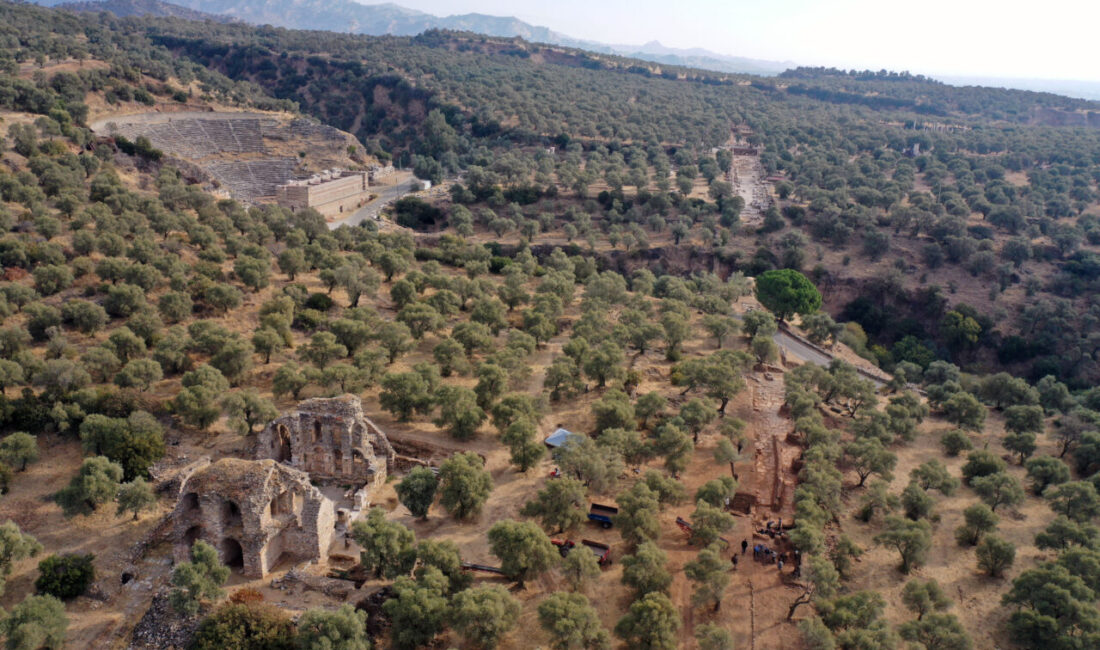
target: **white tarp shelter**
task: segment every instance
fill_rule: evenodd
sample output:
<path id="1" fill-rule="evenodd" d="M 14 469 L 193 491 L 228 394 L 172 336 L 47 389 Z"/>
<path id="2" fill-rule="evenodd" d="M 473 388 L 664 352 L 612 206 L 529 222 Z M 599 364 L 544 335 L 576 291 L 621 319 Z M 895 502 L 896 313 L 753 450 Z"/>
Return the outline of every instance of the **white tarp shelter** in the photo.
<path id="1" fill-rule="evenodd" d="M 566 440 L 571 437 L 580 435 L 563 428 L 559 428 L 543 440 L 548 447 L 556 448 L 565 444 Z"/>

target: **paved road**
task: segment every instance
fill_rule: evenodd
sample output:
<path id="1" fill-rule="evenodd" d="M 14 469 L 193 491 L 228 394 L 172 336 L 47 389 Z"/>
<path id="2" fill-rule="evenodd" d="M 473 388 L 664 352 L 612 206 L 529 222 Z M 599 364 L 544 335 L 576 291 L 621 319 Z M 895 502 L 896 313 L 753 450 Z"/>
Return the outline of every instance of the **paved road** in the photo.
<path id="1" fill-rule="evenodd" d="M 780 331 L 775 334 L 773 338 L 776 343 L 787 352 L 796 356 L 804 361 L 811 362 L 818 365 L 827 366 L 832 361 L 832 357 L 813 348 L 784 332 Z"/>
<path id="2" fill-rule="evenodd" d="M 342 219 L 332 221 L 328 223 L 329 229 L 335 229 L 342 225 L 355 226 L 369 219 L 376 219 L 381 211 L 385 206 L 410 193 L 411 179 L 392 185 L 376 186 L 378 197 L 352 214 Z"/>
<path id="3" fill-rule="evenodd" d="M 778 331 L 773 336 L 774 342 L 785 352 L 807 362 L 826 367 L 832 362 L 833 356 L 812 347 L 795 337 L 782 331 Z M 857 371 L 867 379 L 871 380 L 878 386 L 883 386 L 887 383 L 882 379 L 857 367 Z M 742 316 L 734 314 L 739 321 Z"/>
<path id="4" fill-rule="evenodd" d="M 780 331 L 774 335 L 773 340 L 789 354 L 796 356 L 804 361 L 827 367 L 832 360 L 833 356 L 822 352 L 806 344 L 802 341 L 784 332 Z M 885 386 L 888 381 L 856 365 L 856 370 L 859 374 L 879 387 Z"/>

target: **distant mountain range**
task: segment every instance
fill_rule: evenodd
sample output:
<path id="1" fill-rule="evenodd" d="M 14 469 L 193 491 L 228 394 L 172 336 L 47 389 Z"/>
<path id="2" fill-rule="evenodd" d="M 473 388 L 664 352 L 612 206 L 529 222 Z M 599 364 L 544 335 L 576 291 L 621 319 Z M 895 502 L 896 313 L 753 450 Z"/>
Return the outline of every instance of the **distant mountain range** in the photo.
<path id="1" fill-rule="evenodd" d="M 95 12 L 106 11 L 120 17 L 135 16 L 143 16 L 172 17 L 196 21 L 209 20 L 222 23 L 237 22 L 236 18 L 229 16 L 213 14 L 158 0 L 93 0 L 78 2 L 64 2 L 54 5 L 58 8 L 82 12 Z"/>
<path id="2" fill-rule="evenodd" d="M 697 48 L 687 49 L 668 48 L 655 41 L 641 45 L 613 45 L 573 38 L 541 26 L 535 26 L 515 18 L 472 13 L 442 17 L 388 3 L 368 5 L 348 0 L 176 0 L 175 5 L 157 0 L 103 0 L 63 4 L 65 8 L 81 11 L 106 10 L 120 16 L 141 15 L 168 16 L 196 19 L 210 19 L 215 15 L 228 17 L 252 24 L 373 35 L 413 36 L 430 29 L 442 29 L 473 32 L 498 37 L 520 37 L 527 41 L 552 44 L 636 58 L 658 63 L 733 73 L 773 75 L 796 65 L 790 62 L 769 61 L 723 55 Z M 51 6 L 62 4 L 62 0 L 35 0 L 40 4 Z M 177 13 L 194 9 L 198 16 Z"/>
<path id="3" fill-rule="evenodd" d="M 683 49 L 666 47 L 657 41 L 636 45 L 610 44 L 573 38 L 545 27 L 532 25 L 514 17 L 504 17 L 473 13 L 442 17 L 392 4 L 362 4 L 353 0 L 176 0 L 175 4 L 158 0 L 87 0 L 76 2 L 61 0 L 32 0 L 39 4 L 60 7 L 76 11 L 108 11 L 119 16 L 147 15 L 222 22 L 241 21 L 254 24 L 358 34 L 412 36 L 430 29 L 443 29 L 474 32 L 497 37 L 520 37 L 528 41 L 551 44 L 628 57 L 664 64 L 724 72 L 773 76 L 787 69 L 796 67 L 796 63 L 762 60 L 718 54 L 702 48 Z M 1100 83 L 1090 82 L 933 75 L 938 79 L 955 86 L 976 85 L 1051 92 L 1085 99 L 1100 100 Z"/>

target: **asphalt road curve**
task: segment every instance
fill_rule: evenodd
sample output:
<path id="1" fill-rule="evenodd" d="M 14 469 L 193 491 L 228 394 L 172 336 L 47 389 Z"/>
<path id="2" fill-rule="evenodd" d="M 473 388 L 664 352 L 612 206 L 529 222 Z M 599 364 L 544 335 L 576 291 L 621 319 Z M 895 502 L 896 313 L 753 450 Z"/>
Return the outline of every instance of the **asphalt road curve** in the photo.
<path id="1" fill-rule="evenodd" d="M 356 226 L 368 219 L 376 219 L 383 208 L 410 192 L 410 182 L 403 182 L 397 184 L 385 186 L 377 186 L 378 197 L 352 214 L 342 219 L 332 221 L 328 223 L 329 230 L 333 230 L 342 225 Z"/>

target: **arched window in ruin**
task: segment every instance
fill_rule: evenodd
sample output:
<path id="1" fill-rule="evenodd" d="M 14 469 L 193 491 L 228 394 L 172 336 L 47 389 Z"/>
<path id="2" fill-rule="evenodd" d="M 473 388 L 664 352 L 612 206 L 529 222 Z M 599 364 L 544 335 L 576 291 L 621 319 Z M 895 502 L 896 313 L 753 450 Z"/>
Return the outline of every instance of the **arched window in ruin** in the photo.
<path id="1" fill-rule="evenodd" d="M 269 507 L 271 517 L 276 517 L 294 512 L 293 501 L 293 493 L 289 492 L 283 492 L 275 496 L 272 500 Z"/>
<path id="2" fill-rule="evenodd" d="M 320 446 L 316 446 L 311 451 L 310 456 L 306 465 L 307 471 L 319 473 L 331 473 L 332 468 L 328 466 L 329 463 L 327 450 Z"/>
<path id="3" fill-rule="evenodd" d="M 338 447 L 333 450 L 333 457 L 334 469 L 337 474 L 343 474 L 343 455 L 342 450 Z"/>
<path id="4" fill-rule="evenodd" d="M 222 518 L 223 528 L 230 528 L 242 525 L 242 518 L 239 506 L 234 501 L 226 500 L 223 505 L 223 516 Z"/>
<path id="5" fill-rule="evenodd" d="M 320 421 L 314 421 L 313 426 L 313 433 L 312 442 L 316 443 L 320 441 L 322 437 L 322 430 Z"/>
<path id="6" fill-rule="evenodd" d="M 182 540 L 183 544 L 189 548 L 198 540 L 202 539 L 203 533 L 202 527 L 197 525 L 189 528 L 184 534 Z"/>
<path id="7" fill-rule="evenodd" d="M 358 450 L 353 450 L 352 455 L 353 466 L 352 471 L 355 476 L 361 476 L 366 472 L 368 467 L 364 455 Z"/>
<path id="8" fill-rule="evenodd" d="M 243 568 L 244 564 L 243 551 L 241 544 L 236 540 L 231 538 L 225 538 L 222 542 L 221 547 L 222 563 L 229 567 L 238 569 Z"/>
<path id="9" fill-rule="evenodd" d="M 199 496 L 193 492 L 185 494 L 182 500 L 184 513 L 200 509 Z"/>
<path id="10" fill-rule="evenodd" d="M 275 455 L 275 461 L 283 463 L 291 461 L 292 451 L 290 433 L 287 427 L 281 423 L 276 426 Z"/>

